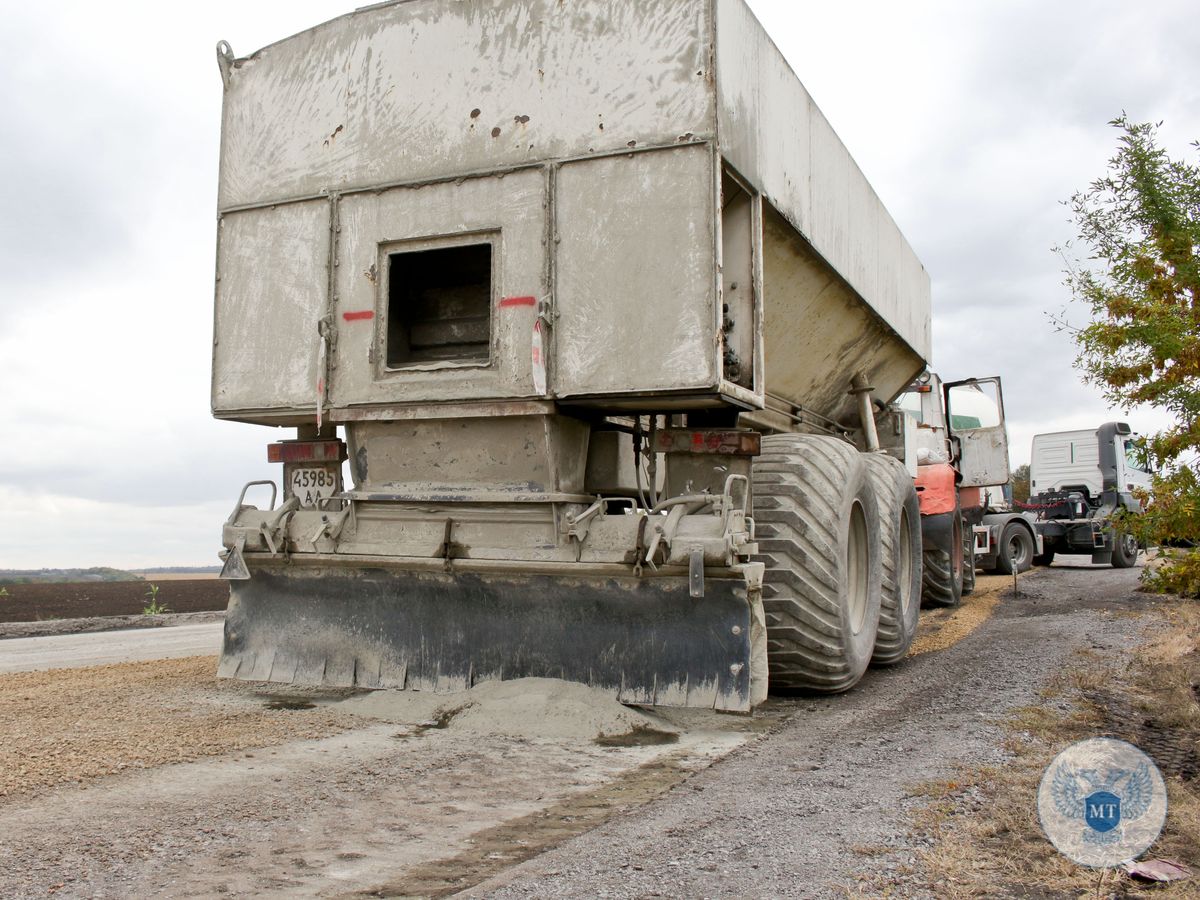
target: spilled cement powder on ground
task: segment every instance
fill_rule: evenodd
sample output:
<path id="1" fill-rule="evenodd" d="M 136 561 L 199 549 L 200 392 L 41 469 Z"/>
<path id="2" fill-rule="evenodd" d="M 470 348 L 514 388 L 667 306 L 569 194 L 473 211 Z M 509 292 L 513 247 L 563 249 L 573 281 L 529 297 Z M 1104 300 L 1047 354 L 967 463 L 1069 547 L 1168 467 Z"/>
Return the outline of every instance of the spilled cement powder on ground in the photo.
<path id="1" fill-rule="evenodd" d="M 445 728 L 451 731 L 516 737 L 530 739 L 583 740 L 651 732 L 677 734 L 679 730 L 658 715 L 621 705 L 612 691 L 554 679 L 526 678 L 507 681 L 485 681 L 466 691 L 450 694 L 407 691 L 378 691 L 340 702 L 337 709 L 355 715 L 414 726 Z"/>

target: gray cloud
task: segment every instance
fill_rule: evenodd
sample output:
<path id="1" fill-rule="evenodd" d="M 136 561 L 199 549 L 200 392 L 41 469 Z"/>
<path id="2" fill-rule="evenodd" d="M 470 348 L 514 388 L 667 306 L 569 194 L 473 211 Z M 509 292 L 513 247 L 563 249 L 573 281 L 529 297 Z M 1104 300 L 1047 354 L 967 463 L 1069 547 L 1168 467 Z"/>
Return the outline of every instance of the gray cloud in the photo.
<path id="1" fill-rule="evenodd" d="M 121 96 L 101 74 L 80 67 L 75 59 L 33 28 L 33 20 L 8 21 L 0 39 L 0 81 L 7 85 L 3 113 L 6 138 L 0 145 L 0 171 L 5 172 L 0 197 L 7 214 L 0 221 L 0 268 L 4 273 L 5 290 L 0 295 L 0 311 L 22 300 L 27 285 L 44 287 L 86 277 L 93 266 L 110 264 L 129 243 L 137 224 L 136 210 L 143 186 L 138 181 L 154 170 L 155 146 L 145 135 L 154 113 L 135 96 Z"/>

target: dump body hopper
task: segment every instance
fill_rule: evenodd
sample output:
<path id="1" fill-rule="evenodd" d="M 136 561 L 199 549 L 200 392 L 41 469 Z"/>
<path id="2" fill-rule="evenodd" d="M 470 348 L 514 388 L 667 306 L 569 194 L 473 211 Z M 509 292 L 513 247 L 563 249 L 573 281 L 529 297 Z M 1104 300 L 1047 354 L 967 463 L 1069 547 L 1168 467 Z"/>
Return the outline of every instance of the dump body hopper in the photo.
<path id="1" fill-rule="evenodd" d="M 410 0 L 366 8 L 265 48 L 249 58 L 225 61 L 213 410 L 219 417 L 266 423 L 312 422 L 319 404 L 334 422 L 383 416 L 398 405 L 541 399 L 592 406 L 662 411 L 729 404 L 747 410 L 778 402 L 840 419 L 847 407 L 848 373 L 861 370 L 885 401 L 899 392 L 929 358 L 929 281 L 919 262 L 829 124 L 741 0 L 599 0 L 595 2 Z M 437 298 L 406 319 L 399 280 L 442 277 L 452 268 L 463 283 L 432 282 Z"/>

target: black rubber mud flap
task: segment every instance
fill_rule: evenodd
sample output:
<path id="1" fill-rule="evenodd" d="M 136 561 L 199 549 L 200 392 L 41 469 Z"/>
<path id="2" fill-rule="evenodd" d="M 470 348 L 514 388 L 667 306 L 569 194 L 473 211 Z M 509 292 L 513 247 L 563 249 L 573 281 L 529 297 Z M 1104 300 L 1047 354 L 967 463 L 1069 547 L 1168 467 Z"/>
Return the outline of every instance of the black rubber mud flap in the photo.
<path id="1" fill-rule="evenodd" d="M 461 690 L 483 680 L 549 676 L 614 690 L 624 703 L 750 710 L 751 612 L 744 580 L 708 577 L 703 598 L 692 599 L 687 577 L 583 577 L 464 573 L 423 573 L 377 569 L 259 568 L 249 580 L 232 582 L 219 675 L 245 680 L 367 688 L 410 688 L 439 691 Z"/>

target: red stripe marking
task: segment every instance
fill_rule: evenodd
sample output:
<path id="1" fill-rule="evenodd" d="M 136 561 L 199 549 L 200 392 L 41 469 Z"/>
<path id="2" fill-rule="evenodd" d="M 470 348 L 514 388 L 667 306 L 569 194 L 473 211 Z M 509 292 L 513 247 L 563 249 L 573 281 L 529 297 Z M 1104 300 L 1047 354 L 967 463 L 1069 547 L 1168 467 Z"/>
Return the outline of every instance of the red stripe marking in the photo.
<path id="1" fill-rule="evenodd" d="M 535 306 L 537 302 L 536 298 L 532 296 L 515 296 L 502 298 L 499 305 L 502 308 L 522 306 Z"/>
<path id="2" fill-rule="evenodd" d="M 344 312 L 343 315 L 344 321 L 368 320 L 373 319 L 375 314 L 373 310 L 363 310 L 363 311 Z"/>

